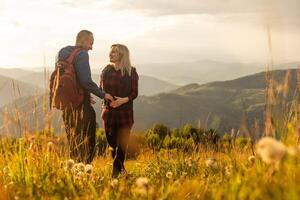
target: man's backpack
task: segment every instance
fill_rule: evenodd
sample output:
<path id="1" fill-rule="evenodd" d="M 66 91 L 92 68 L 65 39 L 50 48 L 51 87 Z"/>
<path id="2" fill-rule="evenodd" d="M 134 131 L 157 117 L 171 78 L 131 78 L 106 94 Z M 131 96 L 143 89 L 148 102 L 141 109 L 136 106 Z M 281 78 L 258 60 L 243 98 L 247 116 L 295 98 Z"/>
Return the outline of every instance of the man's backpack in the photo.
<path id="1" fill-rule="evenodd" d="M 83 102 L 84 96 L 84 92 L 82 86 L 78 82 L 75 69 L 73 64 L 73 60 L 76 55 L 81 48 L 75 48 L 67 59 L 66 61 L 60 59 L 56 64 L 55 69 L 51 75 L 50 82 L 50 108 L 54 107 L 60 110 L 71 109 L 75 109 L 79 107 Z"/>

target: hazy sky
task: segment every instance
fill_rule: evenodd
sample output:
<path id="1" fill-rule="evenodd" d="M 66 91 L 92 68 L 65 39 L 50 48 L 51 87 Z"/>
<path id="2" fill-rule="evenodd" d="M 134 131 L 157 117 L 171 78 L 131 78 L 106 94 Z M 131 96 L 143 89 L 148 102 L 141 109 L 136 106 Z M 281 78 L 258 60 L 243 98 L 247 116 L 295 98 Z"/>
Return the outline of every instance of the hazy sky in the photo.
<path id="1" fill-rule="evenodd" d="M 300 0 L 294 0 L 148 0 L 28 0 L 24 1 L 16 0 L 0 0 L 0 41 L 2 49 L 0 56 L 0 67 L 37 67 L 43 65 L 43 53 L 46 53 L 46 65 L 53 65 L 56 53 L 61 47 L 74 44 L 77 32 L 82 29 L 87 29 L 93 31 L 95 39 L 94 48 L 90 53 L 91 63 L 92 68 L 102 67 L 106 63 L 110 45 L 114 43 L 125 43 L 131 51 L 133 63 L 157 63 L 191 61 L 208 59 L 213 60 L 231 62 L 261 62 L 265 63 L 269 61 L 267 25 L 269 24 L 272 41 L 274 63 L 300 61 Z"/>

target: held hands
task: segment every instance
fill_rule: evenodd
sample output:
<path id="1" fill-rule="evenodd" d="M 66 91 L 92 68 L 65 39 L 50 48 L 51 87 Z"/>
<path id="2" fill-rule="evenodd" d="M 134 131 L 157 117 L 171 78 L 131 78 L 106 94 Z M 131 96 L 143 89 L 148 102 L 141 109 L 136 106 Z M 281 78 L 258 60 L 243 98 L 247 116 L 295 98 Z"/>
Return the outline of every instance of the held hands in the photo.
<path id="1" fill-rule="evenodd" d="M 124 98 L 119 97 L 115 97 L 116 100 L 114 100 L 114 99 L 110 94 L 106 93 L 104 99 L 108 100 L 110 101 L 110 105 L 112 108 L 116 108 L 128 102 L 129 100 L 129 98 L 127 97 L 122 97 Z"/>
<path id="2" fill-rule="evenodd" d="M 116 108 L 122 105 L 123 104 L 127 103 L 129 100 L 129 98 L 127 97 L 122 98 L 120 97 L 116 97 L 115 96 L 116 100 L 111 102 L 110 105 L 111 107 Z"/>
<path id="3" fill-rule="evenodd" d="M 108 100 L 112 102 L 114 102 L 114 99 L 110 94 L 106 93 L 104 99 Z"/>

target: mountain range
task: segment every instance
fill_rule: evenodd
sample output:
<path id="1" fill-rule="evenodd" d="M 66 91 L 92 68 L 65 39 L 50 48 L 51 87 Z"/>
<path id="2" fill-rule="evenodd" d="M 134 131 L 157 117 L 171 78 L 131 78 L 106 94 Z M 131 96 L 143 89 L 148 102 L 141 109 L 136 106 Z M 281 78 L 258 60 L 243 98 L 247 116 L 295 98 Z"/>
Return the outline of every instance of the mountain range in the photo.
<path id="1" fill-rule="evenodd" d="M 183 86 L 188 84 L 193 83 L 203 84 L 215 81 L 223 81 L 230 80 L 260 72 L 266 71 L 267 65 L 263 63 L 252 63 L 230 62 L 225 62 L 209 60 L 199 60 L 197 61 L 189 61 L 178 63 L 162 63 L 142 64 L 137 66 L 138 72 L 142 74 L 146 74 L 174 84 Z M 286 63 L 276 64 L 268 68 L 271 70 L 295 68 L 300 67 L 300 62 L 292 62 Z"/>
<path id="2" fill-rule="evenodd" d="M 0 96 L 2 97 L 0 100 L 0 107 L 13 101 L 12 96 L 16 97 L 13 99 L 16 99 L 27 95 L 40 94 L 45 91 L 45 88 L 48 88 L 49 81 L 49 77 L 50 73 L 49 70 L 45 71 L 30 71 L 19 69 L 8 69 L 0 68 Z M 167 92 L 175 89 L 179 87 L 179 86 L 158 79 L 153 77 L 149 76 L 140 75 L 139 80 L 139 91 L 140 95 L 144 95 L 148 96 L 158 94 L 162 92 Z M 98 84 L 100 80 L 100 74 L 93 74 L 92 79 Z M 21 94 L 17 93 L 16 96 L 14 92 L 13 83 L 14 83 L 16 90 L 17 91 L 18 86 Z"/>
<path id="3" fill-rule="evenodd" d="M 39 95 L 42 89 L 34 85 L 18 80 L 0 75 L 0 98 L 1 96 L 0 103 L 0 107 L 2 106 L 10 103 L 17 99 L 21 98 L 22 97 L 28 97 L 36 94 Z"/>
<path id="4" fill-rule="evenodd" d="M 266 104 L 266 73 L 263 72 L 227 81 L 220 81 L 203 84 L 193 83 L 178 88 L 171 91 L 149 96 L 140 95 L 135 101 L 134 106 L 135 123 L 134 128 L 137 131 L 144 130 L 151 127 L 154 123 L 162 123 L 171 128 L 175 127 L 179 127 L 187 123 L 191 123 L 195 126 L 208 127 L 217 129 L 219 133 L 229 132 L 233 129 L 238 130 L 245 126 L 250 127 L 256 122 L 262 132 L 264 117 L 264 112 Z M 2 109 L 2 113 L 12 110 L 15 107 L 21 108 L 28 113 L 27 121 L 32 118 L 38 119 L 41 128 L 46 122 L 43 112 L 47 107 L 47 97 L 41 97 L 37 99 L 29 98 L 20 100 L 16 103 L 9 105 L 7 110 Z M 271 77 L 277 83 L 276 90 L 288 85 L 287 90 L 289 90 L 286 102 L 292 102 L 295 93 L 297 84 L 297 69 L 291 69 L 289 70 L 275 70 L 270 72 Z M 55 130 L 61 130 L 61 121 L 59 112 L 49 112 L 48 118 L 55 119 Z M 98 118 L 98 122 L 101 127 L 101 113 L 100 102 L 94 105 Z M 3 114 L 0 120 L 3 124 Z M 32 102 L 25 105 L 23 102 Z M 289 79 L 286 79 L 287 72 Z M 36 124 L 31 127 L 38 127 Z M 11 114 L 12 119 L 15 114 Z M 286 80 L 287 84 L 282 83 Z M 28 116 L 34 114 L 34 116 Z"/>

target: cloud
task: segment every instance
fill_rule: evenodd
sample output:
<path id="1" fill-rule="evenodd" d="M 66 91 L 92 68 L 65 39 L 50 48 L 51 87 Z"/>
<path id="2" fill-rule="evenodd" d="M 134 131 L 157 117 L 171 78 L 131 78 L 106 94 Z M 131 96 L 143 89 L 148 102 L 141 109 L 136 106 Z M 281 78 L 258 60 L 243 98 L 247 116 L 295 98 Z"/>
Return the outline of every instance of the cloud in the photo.
<path id="1" fill-rule="evenodd" d="M 74 8 L 89 8 L 87 9 L 94 8 L 102 8 L 110 4 L 111 1 L 109 0 L 59 0 L 58 4 L 59 3 L 61 5 Z"/>
<path id="2" fill-rule="evenodd" d="M 245 15 L 256 15 L 263 18 L 267 23 L 280 24 L 300 24 L 300 14 L 299 10 L 300 4 L 300 0 L 208 0 L 185 0 L 184 2 L 181 0 L 154 0 L 150 1 L 146 0 L 113 0 L 112 5 L 116 9 L 131 10 L 143 13 L 144 14 L 153 16 L 170 15 L 202 14 L 217 15 L 234 15 L 238 16 Z"/>
<path id="3" fill-rule="evenodd" d="M 209 59 L 227 61 L 264 61 L 268 55 L 265 23 L 290 24 L 285 28 L 271 26 L 274 53 L 274 57 L 278 60 L 299 60 L 300 42 L 299 36 L 300 28 L 295 28 L 296 19 L 300 20 L 299 13 L 295 12 L 298 7 L 295 1 L 283 0 L 287 4 L 266 4 L 271 0 L 262 0 L 270 10 L 280 10 L 270 17 L 266 8 L 262 9 L 257 0 L 253 0 L 243 4 L 243 0 L 214 0 L 206 1 L 196 0 L 174 1 L 156 0 L 149 1 L 141 0 L 89 0 L 85 1 L 59 0 L 22 1 L 14 0 L 6 0 L 5 12 L 0 12 L 1 18 L 0 25 L 7 28 L 0 32 L 0 42 L 10 50 L 1 56 L 2 65 L 30 66 L 42 64 L 42 53 L 44 48 L 51 64 L 59 48 L 66 45 L 73 44 L 78 31 L 82 29 L 91 30 L 95 36 L 94 50 L 90 53 L 92 66 L 98 66 L 107 63 L 109 47 L 113 43 L 124 43 L 130 48 L 134 63 L 193 61 L 201 59 Z M 33 47 L 34 51 L 28 51 L 28 46 Z M 0 0 L 0 7 L 4 1 Z M 293 7 L 289 2 L 294 2 Z"/>
<path id="4" fill-rule="evenodd" d="M 62 5 L 66 6 L 75 7 L 90 6 L 96 3 L 96 1 L 94 0 L 61 0 L 59 3 Z"/>
<path id="5" fill-rule="evenodd" d="M 300 3 L 298 0 L 250 0 L 212 0 L 208 1 L 204 0 L 185 0 L 184 2 L 181 0 L 154 0 L 150 1 L 146 0 L 113 0 L 112 4 L 115 8 L 124 9 L 133 9 L 151 12 L 151 13 L 159 15 L 178 14 L 206 14 L 210 13 L 214 14 L 223 13 L 236 13 L 259 12 L 272 11 L 275 9 L 278 11 L 289 12 L 294 11 L 292 12 L 297 13 Z"/>
<path id="6" fill-rule="evenodd" d="M 0 11 L 6 10 L 5 9 L 5 0 L 0 0 Z"/>

